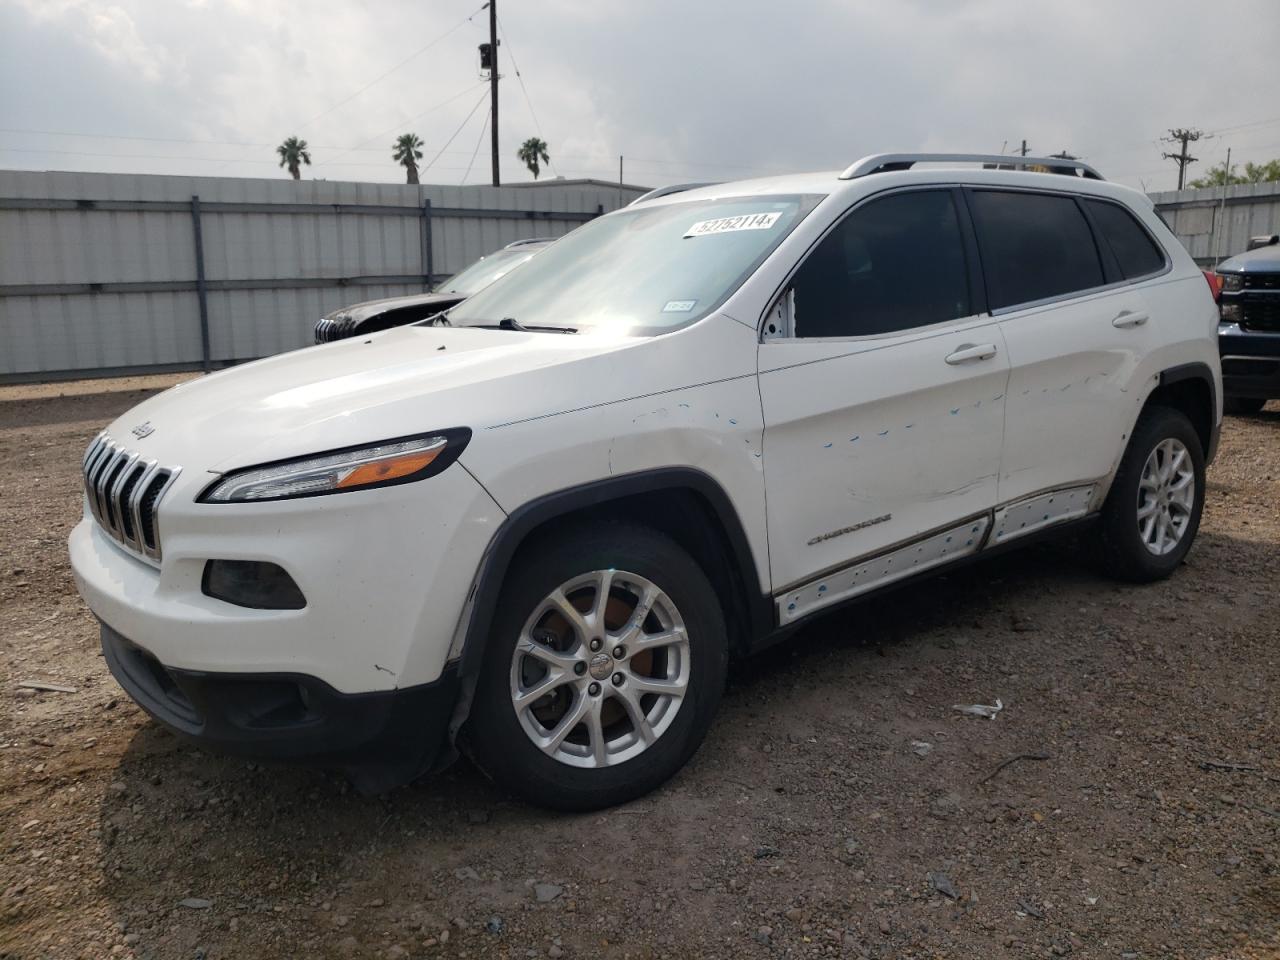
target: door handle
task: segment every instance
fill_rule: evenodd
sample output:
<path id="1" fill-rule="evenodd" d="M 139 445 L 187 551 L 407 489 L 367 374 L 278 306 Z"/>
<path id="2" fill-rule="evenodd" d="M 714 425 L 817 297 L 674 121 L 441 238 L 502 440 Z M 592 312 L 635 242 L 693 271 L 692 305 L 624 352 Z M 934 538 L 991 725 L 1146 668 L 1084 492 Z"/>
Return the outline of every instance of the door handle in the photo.
<path id="1" fill-rule="evenodd" d="M 945 362 L 950 365 L 956 365 L 972 361 L 989 360 L 997 354 L 997 347 L 993 344 L 976 345 L 972 344 L 963 344 L 953 352 L 945 357 Z"/>
<path id="2" fill-rule="evenodd" d="M 1137 327 L 1146 323 L 1150 315 L 1146 312 L 1136 312 L 1124 310 L 1111 321 L 1114 327 L 1123 329 Z"/>

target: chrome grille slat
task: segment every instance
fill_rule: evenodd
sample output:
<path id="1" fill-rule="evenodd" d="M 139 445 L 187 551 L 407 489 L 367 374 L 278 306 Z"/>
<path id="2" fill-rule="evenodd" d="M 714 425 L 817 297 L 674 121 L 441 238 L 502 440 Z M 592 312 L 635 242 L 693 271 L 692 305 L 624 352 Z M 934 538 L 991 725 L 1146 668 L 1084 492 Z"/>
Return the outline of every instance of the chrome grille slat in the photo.
<path id="1" fill-rule="evenodd" d="M 142 495 L 158 468 L 157 461 L 153 460 L 144 461 L 144 470 L 132 487 L 127 506 L 132 521 L 133 535 L 130 542 L 137 550 L 145 552 L 147 548 L 144 543 L 141 510 Z"/>
<path id="2" fill-rule="evenodd" d="M 94 462 L 91 466 L 87 476 L 90 495 L 96 503 L 99 522 L 106 526 L 106 506 L 104 492 L 100 485 L 103 473 L 112 461 L 115 453 L 115 444 L 108 439 Z"/>
<path id="3" fill-rule="evenodd" d="M 162 499 L 180 472 L 179 467 L 162 467 L 156 460 L 147 458 L 118 444 L 104 432 L 91 442 L 82 461 L 85 492 L 90 511 L 100 528 L 127 551 L 146 560 L 158 563 L 161 558 L 157 512 Z"/>

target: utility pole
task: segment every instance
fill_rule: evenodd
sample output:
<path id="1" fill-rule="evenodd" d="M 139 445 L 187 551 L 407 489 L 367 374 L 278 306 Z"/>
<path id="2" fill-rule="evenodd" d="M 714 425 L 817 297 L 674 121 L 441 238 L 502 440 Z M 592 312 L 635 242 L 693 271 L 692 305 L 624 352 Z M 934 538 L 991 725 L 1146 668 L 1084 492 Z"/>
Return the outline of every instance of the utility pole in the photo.
<path id="1" fill-rule="evenodd" d="M 491 143 L 492 184 L 495 188 L 500 185 L 499 140 L 499 117 L 498 96 L 499 66 L 498 48 L 496 0 L 488 0 L 491 54 L 490 85 L 491 113 L 490 123 Z"/>
<path id="2" fill-rule="evenodd" d="M 1186 170 L 1190 163 L 1197 162 L 1197 158 L 1188 155 L 1188 143 L 1200 140 L 1204 135 L 1202 131 L 1191 129 L 1170 129 L 1170 136 L 1162 139 L 1166 142 L 1177 142 L 1181 144 L 1180 153 L 1162 153 L 1163 158 L 1172 160 L 1177 164 L 1179 169 L 1177 190 L 1183 190 L 1186 179 Z"/>
<path id="3" fill-rule="evenodd" d="M 1024 157 L 1028 154 L 1029 150 L 1027 142 L 1024 138 L 1021 142 L 1020 155 Z"/>

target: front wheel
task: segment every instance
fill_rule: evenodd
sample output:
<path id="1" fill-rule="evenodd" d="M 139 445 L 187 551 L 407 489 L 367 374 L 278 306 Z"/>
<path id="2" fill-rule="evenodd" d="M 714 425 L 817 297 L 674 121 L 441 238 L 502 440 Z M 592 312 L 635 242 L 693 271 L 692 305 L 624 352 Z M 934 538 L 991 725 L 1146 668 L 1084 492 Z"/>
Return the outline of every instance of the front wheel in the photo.
<path id="1" fill-rule="evenodd" d="M 525 548 L 505 582 L 463 741 L 477 764 L 501 785 L 535 804 L 563 810 L 591 810 L 624 802 L 650 791 L 674 774 L 696 749 L 708 729 L 722 693 L 727 667 L 727 645 L 723 615 L 711 584 L 694 560 L 672 540 L 649 528 L 620 523 L 572 530 Z"/>
<path id="2" fill-rule="evenodd" d="M 1203 509 L 1205 486 L 1204 458 L 1200 440 L 1187 416 L 1174 408 L 1151 407 L 1140 416 L 1102 511 L 1097 532 L 1097 555 L 1106 574 L 1134 582 L 1149 582 L 1169 576 L 1184 559 L 1196 534 Z"/>

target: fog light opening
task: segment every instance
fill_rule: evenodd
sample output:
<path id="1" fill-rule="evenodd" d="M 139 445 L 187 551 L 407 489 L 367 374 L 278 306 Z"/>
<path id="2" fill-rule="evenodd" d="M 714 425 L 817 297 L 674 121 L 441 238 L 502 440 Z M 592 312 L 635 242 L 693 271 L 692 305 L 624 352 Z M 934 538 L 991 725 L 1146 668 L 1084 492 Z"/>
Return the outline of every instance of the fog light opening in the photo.
<path id="1" fill-rule="evenodd" d="M 306 605 L 306 600 L 297 584 L 287 572 L 277 564 L 261 561 L 212 559 L 206 563 L 202 580 L 202 591 L 205 595 L 235 605 L 253 609 L 290 610 L 303 609 Z"/>

